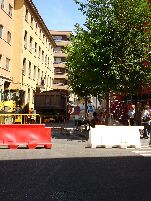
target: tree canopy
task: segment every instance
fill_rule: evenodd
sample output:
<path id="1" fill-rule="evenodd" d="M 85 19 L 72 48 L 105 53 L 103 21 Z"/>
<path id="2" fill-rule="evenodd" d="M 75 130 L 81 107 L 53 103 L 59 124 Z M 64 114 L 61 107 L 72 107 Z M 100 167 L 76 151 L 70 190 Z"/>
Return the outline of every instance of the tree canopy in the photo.
<path id="1" fill-rule="evenodd" d="M 76 0 L 74 1 L 79 4 L 79 8 L 86 17 L 85 25 L 84 29 L 77 24 L 75 27 L 75 33 L 72 37 L 71 41 L 72 41 L 71 45 L 65 50 L 68 54 L 67 60 L 67 64 L 69 79 L 69 84 L 76 94 L 84 97 L 86 95 L 106 94 L 112 91 L 117 92 L 132 93 L 139 92 L 142 86 L 147 86 L 151 81 L 151 74 L 149 57 L 149 53 L 151 50 L 151 12 L 149 3 L 145 0 L 88 0 L 84 2 Z"/>

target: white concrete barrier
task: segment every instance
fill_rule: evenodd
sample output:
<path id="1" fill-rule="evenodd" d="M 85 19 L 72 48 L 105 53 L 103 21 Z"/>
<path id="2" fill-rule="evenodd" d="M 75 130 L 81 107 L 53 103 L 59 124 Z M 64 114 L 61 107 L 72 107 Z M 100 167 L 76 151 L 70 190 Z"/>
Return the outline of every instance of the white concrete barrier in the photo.
<path id="1" fill-rule="evenodd" d="M 139 129 L 143 129 L 143 126 L 110 126 L 98 125 L 94 128 L 90 127 L 89 135 L 88 146 L 90 146 L 93 148 L 95 148 L 99 146 L 107 148 L 111 148 L 115 146 L 122 148 L 132 147 L 136 148 L 140 148 L 141 147 L 140 138 L 140 134 Z"/>

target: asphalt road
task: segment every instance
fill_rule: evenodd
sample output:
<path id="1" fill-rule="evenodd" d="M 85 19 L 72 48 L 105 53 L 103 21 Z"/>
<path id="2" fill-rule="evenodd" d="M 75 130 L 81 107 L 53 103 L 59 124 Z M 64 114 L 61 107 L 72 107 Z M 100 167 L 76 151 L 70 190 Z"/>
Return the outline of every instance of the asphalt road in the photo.
<path id="1" fill-rule="evenodd" d="M 42 148 L 31 150 L 24 148 L 14 150 L 4 149 L 0 148 L 0 201 L 151 201 L 151 175 L 150 171 L 151 165 L 151 157 L 143 157 L 133 152 L 134 149 L 124 149 L 114 148 L 110 149 L 100 148 L 94 149 L 86 148 L 87 142 L 78 138 L 72 139 L 64 137 L 64 139 L 53 139 L 53 146 L 51 150 Z M 145 141 L 144 143 L 149 143 Z"/>

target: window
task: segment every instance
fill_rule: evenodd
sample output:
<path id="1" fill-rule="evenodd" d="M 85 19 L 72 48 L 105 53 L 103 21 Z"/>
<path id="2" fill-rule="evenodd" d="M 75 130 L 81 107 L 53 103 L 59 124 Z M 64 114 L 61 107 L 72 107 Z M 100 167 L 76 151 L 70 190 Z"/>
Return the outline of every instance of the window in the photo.
<path id="1" fill-rule="evenodd" d="M 28 78 L 31 78 L 31 62 L 29 60 L 29 63 L 28 74 Z"/>
<path id="2" fill-rule="evenodd" d="M 47 81 L 47 86 L 49 86 L 49 81 L 50 79 L 48 74 Z"/>
<path id="3" fill-rule="evenodd" d="M 25 16 L 25 20 L 28 21 L 28 9 L 26 9 Z"/>
<path id="4" fill-rule="evenodd" d="M 54 63 L 57 63 L 58 64 L 62 62 L 61 59 L 62 58 L 55 58 Z"/>
<path id="5" fill-rule="evenodd" d="M 44 51 L 42 51 L 42 63 L 44 63 Z"/>
<path id="6" fill-rule="evenodd" d="M 24 38 L 24 47 L 27 48 L 27 31 L 25 31 Z"/>
<path id="7" fill-rule="evenodd" d="M 37 53 L 37 43 L 35 41 L 35 53 Z"/>
<path id="8" fill-rule="evenodd" d="M 33 29 L 33 21 L 34 21 L 33 17 L 31 17 L 31 21 L 30 25 Z"/>
<path id="9" fill-rule="evenodd" d="M 35 32 L 37 35 L 38 25 L 36 22 L 35 29 L 36 29 Z"/>
<path id="10" fill-rule="evenodd" d="M 0 25 L 0 38 L 2 38 L 3 34 L 3 27 L 4 26 Z"/>
<path id="11" fill-rule="evenodd" d="M 48 68 L 49 66 L 49 56 L 48 58 Z"/>
<path id="12" fill-rule="evenodd" d="M 43 44 L 45 41 L 45 35 L 43 35 Z"/>
<path id="13" fill-rule="evenodd" d="M 38 81 L 39 83 L 40 75 L 40 69 L 38 69 Z"/>
<path id="14" fill-rule="evenodd" d="M 57 41 L 61 41 L 62 40 L 62 36 L 54 36 L 54 40 Z"/>
<path id="15" fill-rule="evenodd" d="M 8 58 L 6 58 L 6 70 L 10 70 L 10 59 Z"/>
<path id="16" fill-rule="evenodd" d="M 42 31 L 40 28 L 40 35 L 39 36 L 41 40 Z"/>
<path id="17" fill-rule="evenodd" d="M 11 41 L 11 34 L 8 30 L 7 35 L 7 41 L 10 45 Z"/>
<path id="18" fill-rule="evenodd" d="M 32 43 L 33 45 L 33 39 L 34 38 L 30 37 L 30 50 L 31 52 L 33 48 Z"/>
<path id="19" fill-rule="evenodd" d="M 39 59 L 41 55 L 41 47 L 39 47 Z"/>
<path id="20" fill-rule="evenodd" d="M 48 42 L 46 37 L 46 39 L 46 46 L 47 48 L 47 44 Z"/>
<path id="21" fill-rule="evenodd" d="M 8 13 L 11 18 L 12 16 L 13 8 L 9 3 L 9 12 Z"/>
<path id="22" fill-rule="evenodd" d="M 26 71 L 26 58 L 24 58 L 23 61 L 23 72 L 25 75 Z"/>
<path id="23" fill-rule="evenodd" d="M 35 90 L 33 90 L 32 97 L 32 102 L 34 105 L 34 100 Z"/>
<path id="24" fill-rule="evenodd" d="M 42 70 L 41 79 L 45 78 L 44 77 L 43 72 Z"/>
<path id="25" fill-rule="evenodd" d="M 50 42 L 49 44 L 49 48 L 48 46 L 49 52 L 51 48 Z"/>
<path id="26" fill-rule="evenodd" d="M 2 67 L 2 55 L 0 53 L 0 67 Z"/>
<path id="27" fill-rule="evenodd" d="M 54 52 L 61 52 L 61 47 L 55 47 L 54 50 Z"/>
<path id="28" fill-rule="evenodd" d="M 4 9 L 5 7 L 5 0 L 2 0 L 1 3 L 1 8 Z"/>
<path id="29" fill-rule="evenodd" d="M 35 81 L 36 75 L 36 66 L 34 66 L 34 71 L 33 78 Z"/>
<path id="30" fill-rule="evenodd" d="M 28 88 L 28 102 L 30 102 L 30 88 Z"/>
<path id="31" fill-rule="evenodd" d="M 47 54 L 45 57 L 45 64 L 47 64 Z"/>

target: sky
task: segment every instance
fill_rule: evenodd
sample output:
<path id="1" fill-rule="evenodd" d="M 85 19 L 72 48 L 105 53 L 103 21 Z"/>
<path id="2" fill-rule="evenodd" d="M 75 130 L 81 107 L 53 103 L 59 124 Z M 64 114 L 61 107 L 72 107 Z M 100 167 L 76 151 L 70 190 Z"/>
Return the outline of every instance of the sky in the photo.
<path id="1" fill-rule="evenodd" d="M 49 30 L 57 30 L 74 31 L 74 25 L 77 23 L 79 23 L 82 27 L 85 21 L 85 18 L 82 13 L 82 12 L 78 10 L 79 6 L 72 0 L 33 0 L 33 2 L 42 18 Z"/>

